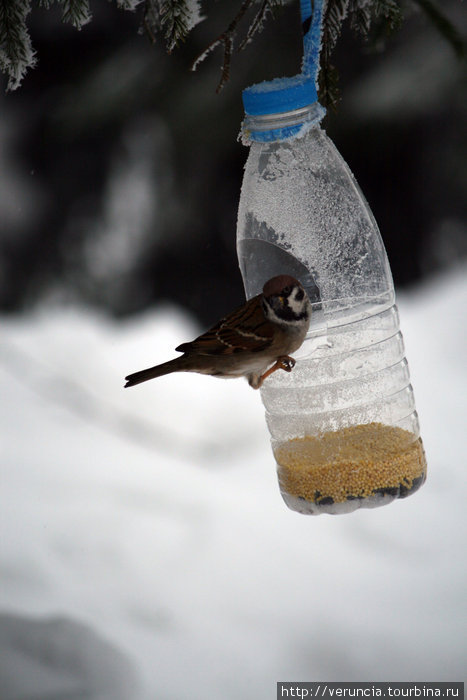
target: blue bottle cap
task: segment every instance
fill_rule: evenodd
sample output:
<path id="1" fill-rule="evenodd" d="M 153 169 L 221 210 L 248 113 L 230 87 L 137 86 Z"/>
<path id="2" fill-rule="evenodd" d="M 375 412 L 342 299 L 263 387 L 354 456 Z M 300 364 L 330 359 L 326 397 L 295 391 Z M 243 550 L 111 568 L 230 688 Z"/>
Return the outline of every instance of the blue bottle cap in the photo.
<path id="1" fill-rule="evenodd" d="M 246 114 L 253 116 L 260 115 L 279 114 L 308 106 L 317 101 L 317 93 L 313 78 L 306 75 L 297 75 L 292 77 L 278 78 L 253 85 L 242 91 L 243 101 Z"/>
<path id="2" fill-rule="evenodd" d="M 252 141 L 266 142 L 277 141 L 294 138 L 303 132 L 303 128 L 308 128 L 321 121 L 325 112 L 317 100 L 317 94 L 314 79 L 310 76 L 301 74 L 292 77 L 278 78 L 253 85 L 243 90 L 243 100 L 245 111 L 245 119 L 242 125 L 241 140 L 247 145 Z"/>

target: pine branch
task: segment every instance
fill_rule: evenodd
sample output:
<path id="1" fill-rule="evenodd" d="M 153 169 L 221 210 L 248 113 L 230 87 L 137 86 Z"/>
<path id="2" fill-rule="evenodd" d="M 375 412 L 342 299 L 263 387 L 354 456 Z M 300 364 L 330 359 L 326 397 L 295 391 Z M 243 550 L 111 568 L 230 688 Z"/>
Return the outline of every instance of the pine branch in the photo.
<path id="1" fill-rule="evenodd" d="M 133 11 L 136 10 L 137 6 L 141 4 L 142 0 L 117 0 L 117 6 L 121 9 L 129 11 Z"/>
<path id="2" fill-rule="evenodd" d="M 349 0 L 328 0 L 323 14 L 322 29 L 322 45 L 320 57 L 320 63 L 321 69 L 319 75 L 319 100 L 324 106 L 329 107 L 335 111 L 340 98 L 338 86 L 338 74 L 336 68 L 330 63 L 330 57 L 339 37 L 343 23 L 347 15 L 348 10 Z"/>
<path id="3" fill-rule="evenodd" d="M 374 6 L 375 14 L 377 18 L 383 18 L 387 35 L 399 29 L 403 21 L 403 17 L 401 9 L 397 0 L 376 0 Z"/>
<path id="4" fill-rule="evenodd" d="M 224 55 L 221 78 L 216 89 L 217 94 L 221 91 L 225 84 L 229 80 L 230 74 L 230 68 L 234 42 L 234 38 L 239 24 L 247 12 L 256 0 L 244 0 L 238 12 L 225 31 L 217 37 L 193 63 L 191 69 L 196 70 L 197 66 L 218 46 L 222 44 L 224 48 Z"/>
<path id="5" fill-rule="evenodd" d="M 320 103 L 335 112 L 337 111 L 338 104 L 340 100 L 339 81 L 339 75 L 335 66 L 328 62 L 325 67 L 321 69 L 318 79 L 318 94 Z"/>
<path id="6" fill-rule="evenodd" d="M 145 33 L 153 44 L 156 43 L 156 33 L 161 30 L 159 14 L 159 9 L 154 0 L 145 0 L 143 16 L 143 25 Z"/>
<path id="7" fill-rule="evenodd" d="M 161 24 L 166 41 L 169 53 L 183 41 L 186 39 L 189 31 L 189 9 L 185 0 L 173 0 L 173 2 L 161 2 L 160 6 Z"/>
<path id="8" fill-rule="evenodd" d="M 339 98 L 337 69 L 331 64 L 331 56 L 341 33 L 343 24 L 349 19 L 351 29 L 366 41 L 380 39 L 398 29 L 402 23 L 401 0 L 327 0 L 324 4 L 320 61 L 320 102 L 335 109 Z M 31 9 L 31 0 L 0 0 L 0 68 L 8 77 L 8 91 L 18 87 L 27 69 L 35 65 L 35 56 L 26 24 L 26 19 Z M 115 0 L 119 8 L 133 11 L 140 3 L 144 3 L 142 25 L 153 43 L 159 33 L 164 37 L 169 53 L 188 37 L 193 28 L 201 21 L 200 0 Z M 282 6 L 285 0 L 242 0 L 239 9 L 228 26 L 205 50 L 192 64 L 192 70 L 219 46 L 223 47 L 223 62 L 217 93 L 229 79 L 233 53 L 242 50 L 260 33 L 269 14 L 274 15 L 276 9 Z M 436 0 L 411 0 L 419 6 L 440 33 L 450 44 L 459 58 L 466 58 L 466 40 L 440 9 Z M 89 0 L 36 0 L 40 6 L 49 9 L 55 1 L 62 7 L 62 19 L 79 29 L 91 19 Z M 246 16 L 255 5 L 256 10 L 246 29 L 243 40 L 237 41 L 238 31 Z"/>
<path id="9" fill-rule="evenodd" d="M 281 0 L 263 0 L 263 1 L 259 9 L 249 27 L 246 36 L 239 46 L 238 50 L 242 52 L 252 40 L 255 35 L 261 33 L 269 12 L 274 17 L 275 10 L 283 6 Z"/>
<path id="10" fill-rule="evenodd" d="M 29 0 L 21 0 L 14 2 L 7 0 L 0 0 L 0 68 L 8 77 L 7 90 L 15 90 L 21 82 L 27 69 L 33 67 L 36 62 L 34 51 L 31 44 L 31 40 L 26 25 L 26 18 L 31 9 Z"/>
<path id="11" fill-rule="evenodd" d="M 14 90 L 19 86 L 27 70 L 35 66 L 36 62 L 35 54 L 26 24 L 26 19 L 31 10 L 31 0 L 0 0 L 0 70 L 8 76 L 7 90 Z M 88 0 L 56 0 L 62 9 L 62 21 L 69 23 L 79 29 L 91 20 L 91 13 Z M 119 7 L 123 9 L 134 10 L 141 0 L 116 0 Z M 55 0 L 39 0 L 39 6 L 49 10 Z"/>
<path id="12" fill-rule="evenodd" d="M 346 18 L 348 12 L 349 0 L 328 0 L 323 18 L 322 49 L 324 56 L 325 63 L 327 63 L 340 35 L 343 22 Z"/>
<path id="13" fill-rule="evenodd" d="M 403 20 L 399 0 L 328 0 L 323 17 L 322 48 L 320 58 L 321 69 L 319 81 L 319 96 L 321 103 L 335 111 L 339 100 L 339 78 L 337 70 L 331 63 L 330 59 L 341 32 L 344 23 L 348 16 L 350 23 L 350 27 L 354 33 L 365 41 L 369 41 L 372 29 L 376 24 L 379 28 L 378 36 L 382 30 L 387 36 L 398 28 Z"/>
<path id="14" fill-rule="evenodd" d="M 62 21 L 71 24 L 79 30 L 91 20 L 91 14 L 89 4 L 89 0 L 57 0 L 62 7 Z"/>
<path id="15" fill-rule="evenodd" d="M 367 37 L 371 26 L 372 15 L 371 6 L 368 4 L 361 6 L 357 0 L 351 0 L 349 9 L 351 29 L 358 35 L 362 37 Z"/>
<path id="16" fill-rule="evenodd" d="M 185 40 L 193 28 L 201 19 L 199 4 L 198 0 L 145 0 L 143 24 L 153 44 L 157 34 L 163 34 L 169 54 Z M 117 0 L 129 4 L 133 0 Z"/>

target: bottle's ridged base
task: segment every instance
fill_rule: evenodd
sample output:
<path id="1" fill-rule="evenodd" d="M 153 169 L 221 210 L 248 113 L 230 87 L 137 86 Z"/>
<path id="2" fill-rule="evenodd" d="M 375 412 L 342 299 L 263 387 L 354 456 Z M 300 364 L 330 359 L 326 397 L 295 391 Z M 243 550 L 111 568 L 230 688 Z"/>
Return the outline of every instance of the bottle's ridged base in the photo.
<path id="1" fill-rule="evenodd" d="M 333 514 L 348 513 L 360 508 L 370 508 L 387 504 L 397 498 L 403 498 L 417 491 L 426 479 L 426 460 L 421 440 L 415 434 L 397 427 L 374 422 L 345 428 L 320 435 L 293 439 L 277 445 L 274 451 L 278 466 L 278 475 L 282 497 L 290 508 L 301 513 L 312 514 L 328 513 Z"/>
<path id="2" fill-rule="evenodd" d="M 349 498 L 345 501 L 336 503 L 332 502 L 327 502 L 325 498 L 318 502 L 308 501 L 302 497 L 297 497 L 281 491 L 282 498 L 286 504 L 290 509 L 299 513 L 311 515 L 328 514 L 334 515 L 351 513 L 360 508 L 374 508 L 386 505 L 392 502 L 398 498 L 403 498 L 415 492 L 422 485 L 425 480 L 425 474 L 413 488 L 402 493 L 405 488 L 401 484 L 401 492 L 393 495 L 391 492 L 385 493 L 376 493 L 369 497 L 363 498 Z"/>

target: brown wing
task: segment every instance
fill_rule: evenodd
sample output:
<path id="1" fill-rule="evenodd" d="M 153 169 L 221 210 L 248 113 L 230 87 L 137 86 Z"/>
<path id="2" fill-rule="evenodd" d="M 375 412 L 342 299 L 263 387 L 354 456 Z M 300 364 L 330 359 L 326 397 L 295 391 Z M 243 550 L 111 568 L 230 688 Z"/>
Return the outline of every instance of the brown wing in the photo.
<path id="1" fill-rule="evenodd" d="M 213 327 L 193 341 L 177 346 L 176 351 L 206 355 L 227 355 L 240 352 L 256 352 L 266 349 L 271 343 L 273 336 L 274 330 L 270 322 L 265 318 L 261 303 L 261 294 L 250 300 L 241 307 L 222 319 Z"/>

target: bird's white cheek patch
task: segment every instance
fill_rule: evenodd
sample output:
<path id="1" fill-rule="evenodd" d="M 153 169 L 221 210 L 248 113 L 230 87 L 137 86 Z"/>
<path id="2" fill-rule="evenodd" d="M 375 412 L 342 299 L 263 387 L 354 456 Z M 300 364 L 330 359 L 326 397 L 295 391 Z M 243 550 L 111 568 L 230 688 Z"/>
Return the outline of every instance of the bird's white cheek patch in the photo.
<path id="1" fill-rule="evenodd" d="M 290 308 L 293 312 L 297 316 L 303 313 L 305 306 L 303 299 L 299 301 L 294 298 L 289 298 L 288 302 Z"/>

